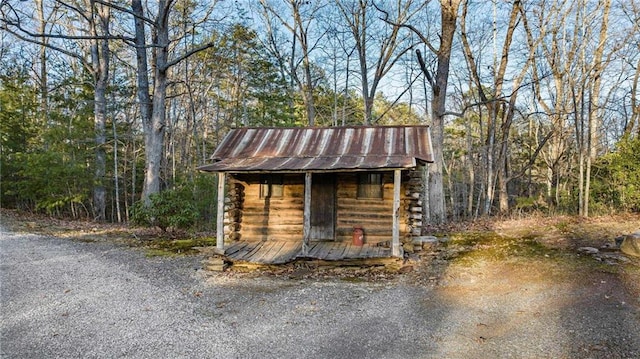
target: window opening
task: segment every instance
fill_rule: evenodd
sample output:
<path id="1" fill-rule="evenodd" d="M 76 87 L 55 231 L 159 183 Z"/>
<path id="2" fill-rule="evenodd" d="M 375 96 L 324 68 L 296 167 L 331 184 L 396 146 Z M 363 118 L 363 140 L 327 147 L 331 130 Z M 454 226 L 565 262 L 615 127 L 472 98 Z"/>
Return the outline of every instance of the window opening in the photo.
<path id="1" fill-rule="evenodd" d="M 262 175 L 260 178 L 260 198 L 283 198 L 283 187 L 284 187 L 282 175 Z"/>
<path id="2" fill-rule="evenodd" d="M 382 173 L 360 173 L 358 176 L 358 198 L 381 199 L 383 198 L 383 177 Z"/>

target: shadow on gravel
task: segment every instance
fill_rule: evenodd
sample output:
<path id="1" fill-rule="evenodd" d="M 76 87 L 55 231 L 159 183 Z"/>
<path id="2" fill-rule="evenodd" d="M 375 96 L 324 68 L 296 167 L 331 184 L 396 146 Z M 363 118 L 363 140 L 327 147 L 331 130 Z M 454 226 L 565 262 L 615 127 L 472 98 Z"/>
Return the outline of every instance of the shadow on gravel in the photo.
<path id="1" fill-rule="evenodd" d="M 586 357 L 591 358 L 640 358 L 640 298 L 635 298 L 625 289 L 625 285 L 620 279 L 617 273 L 621 270 L 617 267 L 617 271 L 611 272 L 590 271 L 574 272 L 568 280 L 574 283 L 572 292 L 568 294 L 567 303 L 560 309 L 560 321 L 563 330 L 570 339 L 566 356 L 574 358 Z"/>
<path id="2" fill-rule="evenodd" d="M 338 278 L 236 277 L 227 273 L 199 277 L 199 257 L 148 257 L 140 250 L 101 241 L 30 240 L 28 236 L 1 252 L 3 312 L 16 314 L 3 324 L 3 337 L 13 335 L 5 351 L 59 355 L 62 348 L 76 354 L 99 353 L 98 342 L 115 356 L 144 357 L 196 354 L 206 357 L 281 358 L 321 357 L 328 358 L 640 358 L 640 298 L 625 286 L 640 277 L 622 265 L 613 266 L 576 253 L 572 248 L 615 234 L 608 223 L 597 223 L 586 232 L 554 221 L 549 230 L 500 236 L 454 238 L 409 273 L 383 279 L 354 276 L 349 282 Z M 53 317 L 27 316 L 47 307 Z M 44 282 L 55 284 L 49 292 L 42 292 Z M 68 276 L 51 276 L 51 267 Z M 61 322 L 77 326 L 59 329 Z M 90 286 L 83 289 L 78 284 L 81 279 Z M 25 272 L 8 272 L 23 267 Z M 83 267 L 85 261 L 95 267 Z M 71 259 L 67 265 L 59 261 Z"/>

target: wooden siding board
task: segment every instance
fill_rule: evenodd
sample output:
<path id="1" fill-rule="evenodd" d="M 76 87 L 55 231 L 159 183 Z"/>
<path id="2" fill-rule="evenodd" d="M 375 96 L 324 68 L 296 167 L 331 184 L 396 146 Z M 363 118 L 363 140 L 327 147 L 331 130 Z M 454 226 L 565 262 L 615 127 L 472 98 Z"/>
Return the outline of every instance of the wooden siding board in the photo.
<path id="1" fill-rule="evenodd" d="M 225 173 L 221 172 L 218 175 L 217 198 L 217 206 L 216 229 L 216 249 L 223 251 L 224 249 L 224 213 L 225 215 L 224 206 L 225 196 L 224 192 L 225 186 Z"/>

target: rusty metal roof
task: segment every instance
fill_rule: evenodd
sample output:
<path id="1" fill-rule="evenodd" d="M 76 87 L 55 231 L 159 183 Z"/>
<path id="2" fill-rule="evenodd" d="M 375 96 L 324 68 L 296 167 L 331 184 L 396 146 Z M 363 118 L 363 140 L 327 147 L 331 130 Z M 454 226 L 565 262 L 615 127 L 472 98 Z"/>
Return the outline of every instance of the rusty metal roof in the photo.
<path id="1" fill-rule="evenodd" d="M 415 167 L 418 162 L 433 162 L 432 146 L 428 126 L 355 126 L 353 127 L 311 127 L 289 128 L 239 128 L 230 131 L 217 148 L 211 158 L 215 163 L 198 167 L 200 171 L 221 172 L 282 172 L 360 170 L 410 168 Z"/>

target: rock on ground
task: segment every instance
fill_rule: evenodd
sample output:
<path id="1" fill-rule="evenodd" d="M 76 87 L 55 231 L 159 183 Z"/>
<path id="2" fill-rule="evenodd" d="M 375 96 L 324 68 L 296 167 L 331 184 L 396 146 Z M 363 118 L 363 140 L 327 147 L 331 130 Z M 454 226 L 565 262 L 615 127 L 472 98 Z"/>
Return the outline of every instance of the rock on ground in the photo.
<path id="1" fill-rule="evenodd" d="M 622 252 L 626 254 L 631 256 L 640 257 L 640 231 L 635 233 L 625 236 L 620 248 Z"/>

